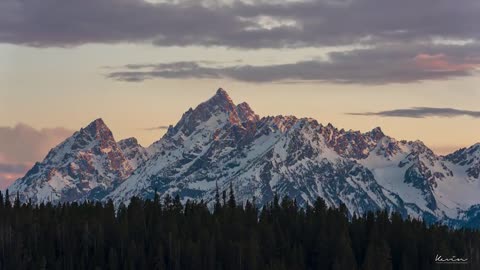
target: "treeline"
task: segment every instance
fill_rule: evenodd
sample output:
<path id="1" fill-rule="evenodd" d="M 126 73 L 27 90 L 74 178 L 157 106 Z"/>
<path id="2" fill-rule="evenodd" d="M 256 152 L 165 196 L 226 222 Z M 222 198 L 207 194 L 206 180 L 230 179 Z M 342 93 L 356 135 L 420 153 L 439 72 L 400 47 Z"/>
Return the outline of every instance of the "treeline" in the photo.
<path id="1" fill-rule="evenodd" d="M 287 198 L 275 199 L 260 210 L 256 208 L 254 202 L 236 203 L 233 191 L 217 195 L 213 211 L 209 210 L 204 202 L 189 201 L 182 205 L 178 197 L 161 200 L 157 196 L 151 200 L 143 200 L 133 197 L 127 207 L 121 206 L 116 213 L 113 203 L 88 202 L 53 205 L 49 203 L 40 205 L 22 204 L 18 198 L 11 201 L 9 196 L 0 195 L 0 269 L 210 269 L 243 270 L 321 269 L 350 270 L 480 269 L 480 232 L 470 230 L 454 230 L 438 225 L 428 226 L 421 221 L 409 219 L 405 220 L 399 215 L 382 212 L 348 219 L 345 206 L 335 209 L 330 208 L 319 198 L 312 207 L 299 208 L 294 200 Z M 439 264 L 434 262 L 436 254 L 446 258 L 454 256 L 469 259 L 468 264 Z"/>

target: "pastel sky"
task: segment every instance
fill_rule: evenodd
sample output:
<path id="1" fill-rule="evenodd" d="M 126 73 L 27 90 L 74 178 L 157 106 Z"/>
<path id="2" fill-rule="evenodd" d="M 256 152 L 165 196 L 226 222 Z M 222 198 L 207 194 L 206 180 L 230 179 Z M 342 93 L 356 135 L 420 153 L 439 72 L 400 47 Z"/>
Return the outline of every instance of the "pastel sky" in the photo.
<path id="1" fill-rule="evenodd" d="M 163 127 L 177 123 L 183 112 L 212 96 L 219 87 L 225 88 L 236 102 L 247 101 L 260 116 L 283 114 L 317 118 L 323 124 L 331 123 L 340 128 L 366 131 L 380 125 L 385 133 L 398 139 L 421 140 L 441 155 L 480 141 L 480 15 L 480 0 L 463 0 L 461 4 L 448 0 L 349 0 L 245 1 L 199 0 L 155 1 L 133 0 L 3 0 L 0 5 L 0 187 L 4 187 L 23 174 L 36 161 L 42 160 L 50 148 L 96 118 L 102 117 L 118 139 L 134 136 L 145 146 L 160 138 L 165 131 Z"/>

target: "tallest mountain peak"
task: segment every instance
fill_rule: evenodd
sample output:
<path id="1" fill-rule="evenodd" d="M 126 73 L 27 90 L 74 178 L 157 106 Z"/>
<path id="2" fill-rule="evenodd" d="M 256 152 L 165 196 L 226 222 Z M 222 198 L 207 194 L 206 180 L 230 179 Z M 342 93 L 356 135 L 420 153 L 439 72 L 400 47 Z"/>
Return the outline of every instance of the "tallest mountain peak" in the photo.
<path id="1" fill-rule="evenodd" d="M 201 114 L 205 116 L 210 115 L 216 114 L 217 112 L 221 112 L 230 113 L 235 110 L 236 106 L 228 94 L 223 88 L 219 88 L 216 92 L 214 96 L 202 103 L 194 110 L 197 114 Z"/>
<path id="2" fill-rule="evenodd" d="M 168 135 L 172 136 L 181 130 L 183 134 L 188 136 L 196 130 L 199 125 L 203 127 L 207 126 L 211 129 L 216 129 L 226 124 L 240 125 L 246 121 L 256 121 L 258 118 L 246 103 L 242 104 L 237 107 L 228 94 L 223 88 L 219 88 L 211 98 L 200 104 L 194 109 L 191 109 L 185 113 L 175 127 L 169 130 Z"/>
<path id="3" fill-rule="evenodd" d="M 223 103 L 225 103 L 224 102 L 233 104 L 233 102 L 229 95 L 228 94 L 223 88 L 219 88 L 216 92 L 216 94 L 208 101 L 212 101 L 216 103 L 218 102 Z"/>
<path id="4" fill-rule="evenodd" d="M 224 95 L 228 96 L 228 93 L 222 88 L 218 88 L 217 93 L 216 91 L 216 95 Z"/>
<path id="5" fill-rule="evenodd" d="M 224 89 L 220 88 L 216 91 L 216 94 L 206 101 L 200 104 L 195 110 L 196 111 L 204 111 L 206 110 L 212 112 L 217 111 L 230 112 L 234 110 L 235 110 L 235 105 L 234 103 L 228 94 Z"/>

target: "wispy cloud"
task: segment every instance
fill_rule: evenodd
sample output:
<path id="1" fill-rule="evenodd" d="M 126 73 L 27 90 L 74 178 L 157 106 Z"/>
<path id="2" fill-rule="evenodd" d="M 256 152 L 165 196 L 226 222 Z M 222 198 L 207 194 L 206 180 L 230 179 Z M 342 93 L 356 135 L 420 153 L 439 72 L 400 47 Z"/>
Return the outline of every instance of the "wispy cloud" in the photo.
<path id="1" fill-rule="evenodd" d="M 170 127 L 168 126 L 159 126 L 155 127 L 145 128 L 143 130 L 149 131 L 162 130 L 166 130 Z"/>
<path id="2" fill-rule="evenodd" d="M 395 117 L 417 118 L 436 117 L 449 117 L 468 116 L 476 118 L 480 118 L 480 111 L 476 111 L 466 110 L 451 108 L 443 108 L 421 107 L 414 107 L 406 109 L 400 109 L 390 110 L 375 112 L 347 113 L 348 115 L 367 116 Z"/>
<path id="3" fill-rule="evenodd" d="M 239 81 L 257 83 L 281 82 L 285 83 L 300 82 L 324 82 L 348 84 L 373 84 L 408 83 L 429 80 L 435 80 L 474 75 L 480 66 L 480 44 L 467 44 L 462 46 L 440 45 L 434 48 L 423 45 L 391 45 L 380 48 L 359 49 L 348 51 L 328 53 L 326 60 L 308 60 L 285 64 L 264 65 L 258 66 L 233 64 L 227 65 L 211 63 L 207 65 L 202 62 L 182 62 L 139 64 L 129 64 L 110 72 L 107 77 L 115 80 L 131 82 L 140 82 L 156 78 L 169 79 L 180 78 L 213 79 L 226 78 Z"/>

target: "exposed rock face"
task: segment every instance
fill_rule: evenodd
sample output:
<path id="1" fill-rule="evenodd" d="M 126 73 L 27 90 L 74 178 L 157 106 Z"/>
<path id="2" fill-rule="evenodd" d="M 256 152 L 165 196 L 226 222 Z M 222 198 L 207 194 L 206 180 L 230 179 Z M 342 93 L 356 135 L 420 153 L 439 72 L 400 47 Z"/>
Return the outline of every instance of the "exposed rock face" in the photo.
<path id="1" fill-rule="evenodd" d="M 51 196 L 60 201 L 69 201 L 83 199 L 112 199 L 116 204 L 127 203 L 133 195 L 151 199 L 156 191 L 162 196 L 179 195 L 182 200 L 192 199 L 213 201 L 217 185 L 223 190 L 233 185 L 238 201 L 245 201 L 254 197 L 259 205 L 269 202 L 275 194 L 294 198 L 301 205 L 312 204 L 317 197 L 322 197 L 329 206 L 336 207 L 343 203 L 352 215 L 383 209 L 395 211 L 431 222 L 438 221 L 454 226 L 473 226 L 480 217 L 480 185 L 478 181 L 480 168 L 480 144 L 461 150 L 445 157 L 438 156 L 420 141 L 398 141 L 384 134 L 379 127 L 365 133 L 337 129 L 330 124 L 324 126 L 313 119 L 290 116 L 258 117 L 246 102 L 235 105 L 224 89 L 219 89 L 212 98 L 185 112 L 177 124 L 170 127 L 165 135 L 146 150 L 133 138 L 121 141 L 117 144 L 101 120 L 97 120 L 54 149 L 42 163 L 38 163 L 24 178 L 18 180 L 12 187 L 26 197 L 32 197 L 39 202 Z"/>
<path id="2" fill-rule="evenodd" d="M 256 114 L 254 112 L 246 102 L 242 102 L 244 103 L 238 104 L 236 110 L 241 122 L 255 122 L 259 120 L 259 116 Z"/>

